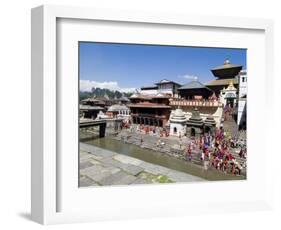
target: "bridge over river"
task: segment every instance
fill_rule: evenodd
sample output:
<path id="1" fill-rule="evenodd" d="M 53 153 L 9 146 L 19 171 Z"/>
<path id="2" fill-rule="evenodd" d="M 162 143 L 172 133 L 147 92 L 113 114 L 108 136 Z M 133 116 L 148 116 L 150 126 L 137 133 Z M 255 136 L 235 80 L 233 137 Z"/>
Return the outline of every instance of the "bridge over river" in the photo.
<path id="1" fill-rule="evenodd" d="M 106 125 L 106 121 L 104 120 L 100 120 L 84 119 L 80 119 L 79 125 L 80 129 L 83 128 L 87 128 L 97 126 L 99 126 L 99 137 L 105 137 Z"/>

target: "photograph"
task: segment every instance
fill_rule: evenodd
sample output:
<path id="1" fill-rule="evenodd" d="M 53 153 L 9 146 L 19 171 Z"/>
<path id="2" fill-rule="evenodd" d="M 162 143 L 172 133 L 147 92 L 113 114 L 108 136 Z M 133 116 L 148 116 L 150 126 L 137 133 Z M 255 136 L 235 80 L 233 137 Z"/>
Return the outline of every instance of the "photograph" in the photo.
<path id="1" fill-rule="evenodd" d="M 214 181 L 247 180 L 247 49 L 228 47 L 204 47 L 152 44 L 111 43 L 88 41 L 78 41 L 78 54 L 79 110 L 79 125 L 79 170 L 78 181 L 79 187 L 116 186 L 173 183 L 191 183 Z"/>

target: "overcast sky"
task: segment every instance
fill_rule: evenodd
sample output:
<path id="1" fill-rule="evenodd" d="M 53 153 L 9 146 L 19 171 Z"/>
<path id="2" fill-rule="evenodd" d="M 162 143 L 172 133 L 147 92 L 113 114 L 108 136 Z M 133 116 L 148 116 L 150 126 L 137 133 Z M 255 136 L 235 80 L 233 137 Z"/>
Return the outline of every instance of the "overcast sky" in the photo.
<path id="1" fill-rule="evenodd" d="M 125 91 L 131 91 L 137 88 L 138 89 L 143 86 L 150 86 L 163 79 L 171 80 L 183 84 L 187 83 L 195 77 L 201 82 L 204 83 L 215 78 L 209 70 L 222 64 L 228 58 L 234 64 L 238 64 L 243 65 L 243 69 L 246 69 L 246 49 L 214 48 L 190 47 L 147 45 L 118 44 L 110 43 L 80 42 L 79 46 L 80 70 L 80 90 L 87 91 L 94 87 L 106 88 L 114 90 Z"/>

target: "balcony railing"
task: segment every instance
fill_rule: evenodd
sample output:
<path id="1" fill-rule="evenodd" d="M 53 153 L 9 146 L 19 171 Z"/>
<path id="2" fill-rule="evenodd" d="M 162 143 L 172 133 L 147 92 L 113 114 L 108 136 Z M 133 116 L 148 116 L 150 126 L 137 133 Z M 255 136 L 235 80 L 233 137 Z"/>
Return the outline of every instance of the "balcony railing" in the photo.
<path id="1" fill-rule="evenodd" d="M 136 117 L 143 117 L 154 118 L 163 119 L 167 117 L 164 115 L 149 114 L 146 113 L 131 113 L 131 116 Z"/>
<path id="2" fill-rule="evenodd" d="M 170 105 L 173 106 L 177 106 L 196 107 L 216 107 L 223 106 L 221 105 L 223 104 L 216 100 L 186 100 L 181 99 L 177 100 L 174 100 L 170 101 Z"/>

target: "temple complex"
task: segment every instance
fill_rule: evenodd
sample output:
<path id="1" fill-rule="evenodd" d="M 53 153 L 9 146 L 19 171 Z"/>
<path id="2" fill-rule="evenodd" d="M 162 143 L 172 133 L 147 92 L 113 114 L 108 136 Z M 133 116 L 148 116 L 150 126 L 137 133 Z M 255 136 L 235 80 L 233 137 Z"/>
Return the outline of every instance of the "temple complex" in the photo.
<path id="1" fill-rule="evenodd" d="M 223 88 L 226 88 L 232 81 L 232 83 L 237 89 L 238 85 L 238 75 L 241 70 L 242 70 L 242 66 L 240 65 L 232 64 L 229 59 L 225 60 L 224 64 L 211 69 L 211 71 L 216 78 L 216 79 L 209 81 L 204 85 L 211 89 L 216 93 L 217 97 L 218 96 Z"/>
<path id="2" fill-rule="evenodd" d="M 146 184 L 151 181 L 160 183 L 185 182 L 187 178 L 199 177 L 195 180 L 221 180 L 246 179 L 247 159 L 247 71 L 241 69 L 246 68 L 246 50 L 239 51 L 232 49 L 223 50 L 200 47 L 197 52 L 195 47 L 182 47 L 182 51 L 169 47 L 169 52 L 165 53 L 161 49 L 154 51 L 154 44 L 143 49 L 137 44 L 138 49 L 134 51 L 134 44 L 129 44 L 128 52 L 118 53 L 123 51 L 119 48 L 126 44 L 112 44 L 107 45 L 118 45 L 118 49 L 112 49 L 113 55 L 106 49 L 104 56 L 108 61 L 91 70 L 93 73 L 83 70 L 89 64 L 81 65 L 80 77 L 79 110 L 79 123 L 80 159 L 79 186 L 120 185 Z M 223 55 L 228 55 L 242 65 L 232 63 L 227 59 L 217 60 Z M 171 75 L 170 79 L 162 79 Z M 97 73 L 103 73 L 104 78 Z"/>
<path id="3" fill-rule="evenodd" d="M 134 124 L 140 124 L 154 126 L 162 127 L 166 127 L 169 119 L 171 110 L 170 101 L 171 98 L 178 97 L 178 89 L 181 85 L 175 82 L 165 79 L 164 79 L 157 83 L 153 86 L 141 87 L 141 91 L 134 94 L 130 97 L 131 104 L 127 104 L 131 111 L 131 119 Z"/>
<path id="4" fill-rule="evenodd" d="M 210 69 L 216 79 L 210 81 L 204 84 L 197 80 L 192 81 L 178 88 L 178 93 L 179 97 L 175 98 L 175 97 L 170 100 L 170 106 L 172 107 L 171 118 L 177 108 L 181 108 L 186 118 L 190 119 L 192 116 L 194 108 L 197 108 L 200 116 L 206 124 L 203 129 L 211 129 L 214 127 L 220 127 L 224 119 L 224 108 L 231 108 L 233 116 L 239 127 L 246 126 L 246 108 L 247 86 L 247 76 L 246 71 L 243 70 L 241 65 L 232 64 L 227 58 L 223 65 Z"/>
<path id="5" fill-rule="evenodd" d="M 200 111 L 200 116 L 204 121 L 208 117 L 212 116 L 215 122 L 217 127 L 220 127 L 223 110 L 223 104 L 219 100 L 214 91 L 206 86 L 200 82 L 196 80 L 197 81 L 192 81 L 182 86 L 178 89 L 179 93 L 179 98 L 175 98 L 170 101 L 170 105 L 173 111 L 172 110 L 171 116 L 172 116 L 176 108 L 180 107 L 182 109 L 185 116 L 188 119 L 192 117 L 192 114 L 195 107 Z"/>
<path id="6" fill-rule="evenodd" d="M 236 122 L 240 129 L 245 129 L 246 125 L 246 112 L 247 90 L 247 74 L 246 70 L 242 70 L 242 65 L 233 64 L 227 59 L 223 65 L 216 67 L 211 70 L 216 79 L 208 82 L 205 85 L 214 91 L 225 108 L 232 108 L 234 116 L 233 118 Z"/>
<path id="7" fill-rule="evenodd" d="M 180 136 L 186 135 L 189 137 L 198 137 L 202 134 L 205 133 L 209 133 L 213 134 L 215 131 L 216 123 L 213 117 L 210 114 L 204 121 L 202 118 L 198 109 L 198 108 L 195 107 L 192 111 L 191 118 L 187 119 L 182 109 L 177 108 L 171 116 L 169 121 L 170 123 L 170 135 L 175 136 L 182 137 Z"/>
<path id="8" fill-rule="evenodd" d="M 95 119 L 99 115 L 99 119 L 103 117 L 108 119 L 117 118 L 128 121 L 134 124 L 163 127 L 164 128 L 170 128 L 170 135 L 179 136 L 187 134 L 191 136 L 198 135 L 205 132 L 213 132 L 215 127 L 220 128 L 224 120 L 224 113 L 226 108 L 232 108 L 231 114 L 235 114 L 234 119 L 241 128 L 246 126 L 246 111 L 247 89 L 247 75 L 246 71 L 242 70 L 242 66 L 233 64 L 227 59 L 223 65 L 211 69 L 211 73 L 217 78 L 204 84 L 197 80 L 190 81 L 186 84 L 182 85 L 170 80 L 164 79 L 151 86 L 141 87 L 141 91 L 136 91 L 129 99 L 123 95 L 119 98 L 110 99 L 106 94 L 102 98 L 93 97 L 81 101 L 80 108 L 80 117 Z"/>
<path id="9" fill-rule="evenodd" d="M 130 97 L 131 103 L 127 105 L 130 108 L 131 112 L 131 119 L 133 124 L 137 124 L 150 125 L 161 127 L 165 127 L 169 118 L 170 112 L 171 107 L 169 105 L 169 101 L 170 97 L 166 95 L 160 94 L 160 93 L 156 95 L 146 95 L 138 93 L 134 94 Z"/>

